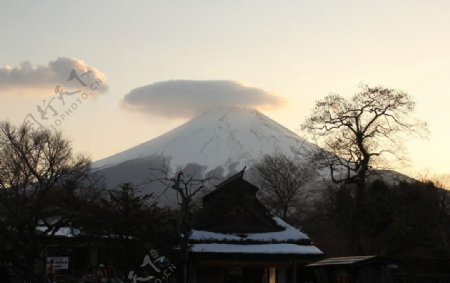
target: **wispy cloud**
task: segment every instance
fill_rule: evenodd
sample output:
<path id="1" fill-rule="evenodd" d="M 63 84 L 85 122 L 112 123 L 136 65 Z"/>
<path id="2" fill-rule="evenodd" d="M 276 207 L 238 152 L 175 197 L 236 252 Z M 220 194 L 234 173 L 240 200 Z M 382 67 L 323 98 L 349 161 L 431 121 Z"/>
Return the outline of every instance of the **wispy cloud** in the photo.
<path id="1" fill-rule="evenodd" d="M 79 74 L 86 74 L 83 78 L 89 84 L 96 81 L 100 81 L 100 86 L 96 93 L 107 91 L 108 87 L 106 83 L 106 77 L 104 74 L 94 67 L 89 65 L 82 60 L 74 58 L 60 57 L 55 60 L 50 62 L 46 65 L 34 65 L 28 61 L 24 61 L 18 66 L 13 67 L 9 66 L 0 67 L 0 90 L 19 90 L 48 89 L 54 89 L 57 84 L 68 88 L 75 87 L 79 87 L 80 83 L 75 80 L 69 80 L 71 72 L 74 70 Z"/>
<path id="2" fill-rule="evenodd" d="M 124 98 L 122 102 L 123 107 L 127 109 L 170 118 L 188 118 L 199 114 L 211 108 L 231 106 L 245 106 L 249 107 L 276 106 L 281 103 L 281 99 L 270 93 L 258 88 L 246 86 L 234 81 L 224 80 L 207 80 L 203 81 L 187 80 L 170 80 L 166 81 L 158 82 L 131 90 Z"/>

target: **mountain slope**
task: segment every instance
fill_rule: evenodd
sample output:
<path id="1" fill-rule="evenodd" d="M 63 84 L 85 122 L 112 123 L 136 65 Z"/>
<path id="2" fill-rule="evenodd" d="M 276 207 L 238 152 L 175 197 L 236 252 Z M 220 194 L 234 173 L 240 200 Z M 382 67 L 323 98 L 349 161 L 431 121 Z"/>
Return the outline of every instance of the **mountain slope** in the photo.
<path id="1" fill-rule="evenodd" d="M 164 156 L 170 158 L 172 168 L 183 166 L 189 162 L 203 166 L 207 170 L 212 170 L 221 166 L 227 172 L 234 169 L 239 170 L 244 166 L 250 165 L 264 155 L 279 152 L 291 155 L 298 152 L 305 153 L 314 150 L 315 146 L 309 143 L 278 123 L 257 111 L 246 108 L 231 107 L 211 110 L 156 138 L 124 151 L 107 158 L 98 161 L 93 164 L 94 168 L 102 169 L 117 165 L 123 162 L 155 156 Z"/>

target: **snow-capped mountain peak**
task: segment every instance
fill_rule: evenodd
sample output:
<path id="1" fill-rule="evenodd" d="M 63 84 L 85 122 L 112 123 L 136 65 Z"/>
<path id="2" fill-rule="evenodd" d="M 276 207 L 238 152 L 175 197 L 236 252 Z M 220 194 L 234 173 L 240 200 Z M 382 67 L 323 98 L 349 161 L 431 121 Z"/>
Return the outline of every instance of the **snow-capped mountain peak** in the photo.
<path id="1" fill-rule="evenodd" d="M 278 152 L 290 155 L 299 152 L 311 150 L 314 146 L 304 140 L 294 133 L 263 114 L 253 109 L 237 107 L 225 107 L 210 110 L 174 129 L 156 138 L 104 159 L 94 162 L 94 168 L 104 168 L 113 166 L 126 161 L 154 156 L 162 156 L 170 158 L 171 167 L 180 167 L 189 163 L 193 163 L 204 166 L 209 170 L 219 167 L 226 169 L 233 167 L 242 167 L 246 165 L 250 165 L 264 155 Z"/>

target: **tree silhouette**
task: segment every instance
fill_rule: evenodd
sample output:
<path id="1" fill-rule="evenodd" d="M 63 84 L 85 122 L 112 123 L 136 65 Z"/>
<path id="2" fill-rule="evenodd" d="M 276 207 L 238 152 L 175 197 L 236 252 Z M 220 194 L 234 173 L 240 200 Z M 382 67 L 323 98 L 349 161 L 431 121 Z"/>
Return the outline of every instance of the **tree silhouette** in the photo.
<path id="1" fill-rule="evenodd" d="M 253 167 L 255 176 L 260 184 L 259 196 L 262 202 L 279 216 L 283 218 L 287 217 L 289 213 L 297 212 L 303 208 L 308 196 L 304 186 L 316 176 L 315 168 L 309 164 L 302 163 L 281 153 L 272 155 L 266 155 L 257 163 Z"/>
<path id="2" fill-rule="evenodd" d="M 0 127 L 0 236 L 2 244 L 2 250 L 0 257 L 13 263 L 24 272 L 26 280 L 30 281 L 34 272 L 35 261 L 44 255 L 46 239 L 53 236 L 61 227 L 69 226 L 72 218 L 80 202 L 76 201 L 81 189 L 91 184 L 90 161 L 82 156 L 74 156 L 69 141 L 63 138 L 61 133 L 54 133 L 47 130 L 34 130 L 28 125 L 16 127 L 7 122 L 1 122 Z"/>
<path id="3" fill-rule="evenodd" d="M 411 116 L 415 108 L 415 103 L 409 95 L 402 91 L 380 87 L 371 87 L 364 85 L 353 97 L 347 99 L 337 94 L 328 95 L 323 99 L 318 101 L 311 114 L 301 128 L 312 134 L 315 141 L 323 150 L 315 155 L 314 160 L 320 165 L 329 168 L 333 183 L 352 184 L 356 186 L 356 202 L 357 208 L 355 209 L 353 233 L 355 237 L 355 252 L 361 253 L 361 244 L 359 238 L 360 228 L 362 219 L 361 215 L 365 201 L 365 196 L 367 189 L 367 178 L 372 169 L 381 163 L 383 157 L 388 155 L 401 158 L 399 152 L 405 139 L 403 134 L 425 136 L 428 132 L 427 125 Z"/>

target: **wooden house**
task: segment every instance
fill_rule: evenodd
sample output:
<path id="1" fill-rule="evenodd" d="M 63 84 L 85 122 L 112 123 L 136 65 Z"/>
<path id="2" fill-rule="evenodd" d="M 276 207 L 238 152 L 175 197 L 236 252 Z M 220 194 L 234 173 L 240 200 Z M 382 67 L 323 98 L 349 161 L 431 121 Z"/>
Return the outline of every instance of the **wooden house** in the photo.
<path id="1" fill-rule="evenodd" d="M 203 206 L 200 212 L 195 216 L 194 229 L 190 237 L 189 272 L 189 282 L 196 283 L 226 283 L 231 282 L 264 283 L 304 282 L 305 265 L 317 260 L 322 256 L 322 252 L 312 244 L 308 236 L 298 230 L 272 214 L 259 201 L 256 196 L 258 188 L 245 180 L 242 171 L 218 185 L 216 189 L 203 197 Z"/>

